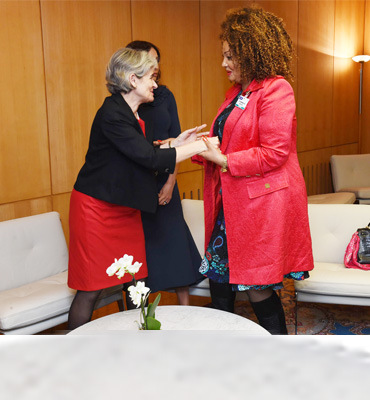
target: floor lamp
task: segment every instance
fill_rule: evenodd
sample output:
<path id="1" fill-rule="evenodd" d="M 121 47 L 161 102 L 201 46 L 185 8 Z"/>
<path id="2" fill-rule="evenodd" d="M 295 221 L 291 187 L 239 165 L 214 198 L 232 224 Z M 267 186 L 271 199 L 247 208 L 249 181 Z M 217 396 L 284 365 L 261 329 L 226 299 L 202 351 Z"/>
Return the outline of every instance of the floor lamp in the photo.
<path id="1" fill-rule="evenodd" d="M 364 63 L 369 61 L 370 59 L 370 55 L 358 55 L 353 57 L 352 56 L 352 60 L 356 62 L 360 63 L 361 67 L 360 68 L 360 79 L 359 98 L 359 114 L 363 113 L 362 112 L 362 93 L 363 69 L 363 65 Z"/>

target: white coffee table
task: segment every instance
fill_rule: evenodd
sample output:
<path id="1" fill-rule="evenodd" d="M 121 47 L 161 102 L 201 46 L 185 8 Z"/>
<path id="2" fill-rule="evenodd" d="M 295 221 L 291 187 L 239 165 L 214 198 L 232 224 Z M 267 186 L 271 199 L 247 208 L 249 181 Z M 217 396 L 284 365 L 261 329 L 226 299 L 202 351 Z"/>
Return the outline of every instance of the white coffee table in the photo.
<path id="1" fill-rule="evenodd" d="M 227 312 L 204 307 L 190 306 L 159 306 L 156 310 L 156 317 L 161 323 L 161 330 L 234 330 L 243 331 L 248 335 L 271 335 L 264 328 L 249 319 Z M 92 321 L 70 332 L 69 335 L 101 334 L 110 331 L 138 330 L 138 322 L 140 319 L 140 309 L 126 311 L 116 313 Z"/>

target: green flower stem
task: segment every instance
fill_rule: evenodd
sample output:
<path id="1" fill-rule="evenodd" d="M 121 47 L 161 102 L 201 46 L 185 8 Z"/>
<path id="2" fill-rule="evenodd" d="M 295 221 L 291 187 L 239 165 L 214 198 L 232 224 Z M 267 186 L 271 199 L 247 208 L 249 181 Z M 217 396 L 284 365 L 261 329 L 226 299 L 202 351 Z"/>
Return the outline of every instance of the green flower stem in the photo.
<path id="1" fill-rule="evenodd" d="M 145 313 L 145 309 L 143 301 L 141 301 L 141 311 L 143 316 L 144 322 L 144 329 L 147 330 L 148 330 L 147 321 Z"/>

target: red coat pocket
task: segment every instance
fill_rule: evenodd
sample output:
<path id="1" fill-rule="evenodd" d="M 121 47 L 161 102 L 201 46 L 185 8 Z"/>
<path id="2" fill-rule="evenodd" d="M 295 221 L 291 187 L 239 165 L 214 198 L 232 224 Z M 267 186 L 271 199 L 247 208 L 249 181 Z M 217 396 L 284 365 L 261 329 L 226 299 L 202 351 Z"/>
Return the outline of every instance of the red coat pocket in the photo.
<path id="1" fill-rule="evenodd" d="M 287 175 L 285 171 L 280 171 L 280 172 L 269 175 L 255 181 L 247 183 L 247 187 L 249 198 L 251 199 L 259 197 L 282 189 L 287 188 L 289 184 Z"/>

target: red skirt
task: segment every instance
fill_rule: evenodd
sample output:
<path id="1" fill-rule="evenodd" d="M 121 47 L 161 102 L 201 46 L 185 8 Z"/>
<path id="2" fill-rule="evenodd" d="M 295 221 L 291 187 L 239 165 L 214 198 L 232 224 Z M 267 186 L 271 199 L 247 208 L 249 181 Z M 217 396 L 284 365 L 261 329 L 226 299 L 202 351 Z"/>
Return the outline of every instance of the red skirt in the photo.
<path id="1" fill-rule="evenodd" d="M 117 259 L 121 258 L 125 254 L 132 255 L 135 261 L 142 263 L 140 270 L 135 276 L 136 280 L 147 277 L 147 271 L 145 247 L 145 243 L 140 211 L 138 210 L 105 202 L 73 190 L 71 195 L 69 220 L 70 232 L 68 286 L 73 289 L 87 291 L 98 290 L 131 281 L 131 274 L 125 274 L 120 280 L 115 276 L 109 277 L 106 273 L 106 269 Z"/>

